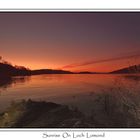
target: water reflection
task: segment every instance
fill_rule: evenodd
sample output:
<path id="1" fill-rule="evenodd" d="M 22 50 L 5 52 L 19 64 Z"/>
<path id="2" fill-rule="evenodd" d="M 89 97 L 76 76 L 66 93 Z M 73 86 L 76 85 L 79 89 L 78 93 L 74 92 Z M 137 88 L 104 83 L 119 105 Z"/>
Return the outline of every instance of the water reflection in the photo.
<path id="1" fill-rule="evenodd" d="M 129 79 L 127 80 L 132 80 L 136 82 L 140 82 L 140 75 L 138 74 L 135 74 L 131 75 L 126 75 L 125 78 Z"/>
<path id="2" fill-rule="evenodd" d="M 83 75 L 79 74 L 74 75 L 76 74 L 71 75 L 67 74 L 62 75 L 58 74 L 50 74 L 52 75 L 46 74 L 48 75 L 29 76 L 15 77 L 8 79 L 6 79 L 2 80 L 1 85 L 0 107 L 0 111 L 3 105 L 4 108 L 5 107 L 9 105 L 11 101 L 18 101 L 24 99 L 31 99 L 36 101 L 37 100 L 53 102 L 55 103 L 69 105 L 67 106 L 78 108 L 78 109 L 86 114 L 90 114 L 94 107 L 94 103 L 95 95 L 102 92 L 103 93 L 108 92 L 104 90 L 106 89 L 112 90 L 114 91 L 111 93 L 113 94 L 118 91 L 113 90 L 114 88 L 118 87 L 121 89 L 126 89 L 135 94 L 136 93 L 140 92 L 140 89 L 139 84 L 132 80 L 128 80 L 124 75 L 115 75 L 107 74 L 109 75 L 97 74 L 87 74 Z"/>
<path id="3" fill-rule="evenodd" d="M 9 88 L 17 84 L 24 83 L 30 80 L 30 76 L 19 76 L 15 77 L 1 77 L 0 80 L 0 88 L 3 89 Z"/>
<path id="4" fill-rule="evenodd" d="M 55 103 L 69 106 L 70 109 L 74 110 L 78 110 L 82 115 L 82 120 L 80 114 L 80 120 L 85 121 L 85 124 L 79 123 L 83 127 L 140 127 L 140 119 L 139 121 L 140 115 L 139 111 L 140 109 L 140 89 L 138 77 L 133 79 L 132 77 L 130 78 L 131 75 L 102 75 L 98 74 L 98 75 L 94 74 L 90 75 L 59 75 L 55 74 L 53 75 L 43 75 L 35 76 L 17 77 L 1 79 L 1 87 L 0 106 L 0 110 L 2 107 L 4 108 L 8 105 L 14 100 L 16 102 L 23 99 L 27 100 L 31 99 L 34 101 L 43 101 Z M 71 125 L 78 128 L 79 126 L 74 124 L 79 120 L 70 120 L 75 123 Z M 59 114 L 64 114 L 60 110 Z M 44 127 L 50 127 L 49 125 L 45 126 L 44 122 Z M 37 126 L 39 127 L 40 123 L 38 122 Z M 50 126 L 55 126 L 55 123 Z M 42 118 L 41 120 L 47 120 Z M 65 125 L 70 122 L 65 121 L 67 122 Z M 57 120 L 59 118 L 54 118 Z"/>
<path id="5" fill-rule="evenodd" d="M 10 77 L 1 77 L 0 80 L 0 88 L 4 89 L 9 87 L 12 83 L 12 78 Z"/>

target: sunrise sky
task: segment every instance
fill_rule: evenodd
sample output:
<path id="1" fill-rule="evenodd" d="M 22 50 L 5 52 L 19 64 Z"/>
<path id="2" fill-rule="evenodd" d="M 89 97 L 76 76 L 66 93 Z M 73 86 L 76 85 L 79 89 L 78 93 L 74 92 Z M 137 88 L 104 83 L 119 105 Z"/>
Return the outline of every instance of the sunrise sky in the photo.
<path id="1" fill-rule="evenodd" d="M 14 65 L 20 65 L 25 66 L 31 69 L 49 68 L 56 69 L 62 69 L 74 71 L 94 71 L 105 72 L 115 70 L 127 66 L 135 64 L 139 64 L 140 56 L 140 13 L 0 13 L 0 55 L 6 60 L 10 62 Z"/>

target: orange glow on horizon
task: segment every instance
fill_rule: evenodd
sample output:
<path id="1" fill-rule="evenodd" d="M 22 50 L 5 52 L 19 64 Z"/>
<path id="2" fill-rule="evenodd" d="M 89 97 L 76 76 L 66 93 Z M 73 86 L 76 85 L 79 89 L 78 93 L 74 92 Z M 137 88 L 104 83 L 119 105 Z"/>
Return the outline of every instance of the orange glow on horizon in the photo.
<path id="1" fill-rule="evenodd" d="M 13 65 L 23 66 L 28 68 L 32 70 L 39 69 L 58 69 L 70 71 L 75 72 L 85 71 L 94 72 L 109 72 L 120 69 L 126 67 L 130 66 L 129 65 L 126 61 L 121 61 L 123 62 L 119 61 L 120 62 L 116 61 L 118 62 L 108 63 L 96 64 L 92 65 L 73 68 L 65 69 L 61 69 L 62 65 L 63 64 L 59 64 L 55 63 L 57 64 L 47 63 L 43 63 L 42 61 L 42 63 L 31 60 L 28 60 L 28 63 L 27 61 L 13 60 L 12 62 L 12 66 Z M 134 65 L 139 63 L 131 63 L 131 65 Z"/>
<path id="2" fill-rule="evenodd" d="M 1 49 L 1 54 L 4 59 L 5 60 L 12 63 L 14 65 L 24 66 L 32 70 L 39 69 L 62 69 L 62 67 L 73 63 L 85 62 L 88 60 L 101 60 L 116 57 L 120 55 L 120 51 L 122 53 L 121 55 L 125 54 L 126 53 L 131 52 L 129 55 L 133 52 L 139 52 L 139 49 L 131 51 L 126 52 L 124 48 L 123 47 L 118 51 L 117 47 L 116 48 L 115 54 L 108 52 L 110 51 L 104 51 L 106 50 L 101 51 L 101 46 L 97 47 L 91 47 L 87 50 L 84 44 L 76 45 L 71 44 L 71 42 L 54 42 L 43 40 L 38 41 L 30 40 L 15 40 L 9 39 L 8 41 L 4 40 L 1 41 L 1 45 L 3 46 L 3 49 Z M 75 72 L 76 71 L 81 71 L 102 72 L 108 72 L 119 69 L 124 67 L 128 67 L 129 65 L 128 60 L 132 66 L 134 64 L 139 64 L 140 60 L 140 58 L 138 59 L 132 59 L 115 61 L 109 62 L 105 62 L 98 64 L 92 64 L 84 66 L 79 66 L 74 68 L 70 68 L 64 69 L 62 70 L 67 70 Z M 8 51 L 4 48 L 11 46 L 12 49 Z M 90 44 L 86 44 L 90 46 L 92 45 Z M 29 46 L 26 49 L 25 46 Z M 100 44 L 104 46 L 106 45 Z M 138 46 L 138 44 L 135 45 Z M 41 46 L 43 47 L 38 47 Z"/>

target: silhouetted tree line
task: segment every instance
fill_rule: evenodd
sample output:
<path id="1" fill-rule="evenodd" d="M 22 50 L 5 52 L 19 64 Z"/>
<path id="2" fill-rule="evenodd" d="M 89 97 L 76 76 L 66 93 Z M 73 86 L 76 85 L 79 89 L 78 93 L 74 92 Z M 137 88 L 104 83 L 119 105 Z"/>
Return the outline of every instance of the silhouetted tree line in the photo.
<path id="1" fill-rule="evenodd" d="M 132 65 L 134 66 L 130 66 L 126 68 L 122 68 L 122 69 L 111 72 L 111 73 L 115 73 L 120 74 L 118 73 L 122 74 L 125 73 L 123 74 L 127 73 L 131 73 L 129 74 L 134 73 L 140 73 L 140 65 Z"/>
<path id="2" fill-rule="evenodd" d="M 1 79 L 2 77 L 6 78 L 4 77 L 17 76 L 25 76 L 32 75 L 47 74 L 70 74 L 73 72 L 60 70 L 44 69 L 36 70 L 31 70 L 23 66 L 16 66 L 18 65 L 13 66 L 12 64 L 7 61 L 3 60 L 1 56 L 0 57 L 0 75 Z"/>
<path id="3" fill-rule="evenodd" d="M 1 56 L 0 58 L 0 76 L 3 77 L 8 76 L 6 77 L 11 76 L 13 76 L 24 75 L 22 76 L 27 75 L 31 75 L 31 70 L 29 70 L 29 69 L 22 66 L 14 66 L 10 63 L 4 60 L 3 61 Z"/>

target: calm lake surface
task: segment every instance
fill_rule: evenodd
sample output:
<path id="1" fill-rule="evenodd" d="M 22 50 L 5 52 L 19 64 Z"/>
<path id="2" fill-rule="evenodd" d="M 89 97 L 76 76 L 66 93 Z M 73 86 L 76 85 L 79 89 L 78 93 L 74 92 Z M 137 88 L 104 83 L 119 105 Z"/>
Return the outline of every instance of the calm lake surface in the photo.
<path id="1" fill-rule="evenodd" d="M 23 99 L 30 99 L 40 101 L 44 101 L 57 103 L 67 105 L 74 108 L 77 108 L 81 111 L 85 113 L 90 113 L 93 107 L 94 108 L 93 104 L 94 100 L 94 96 L 93 95 L 104 91 L 112 88 L 116 88 L 117 86 L 121 86 L 130 90 L 135 93 L 136 92 L 140 92 L 140 81 L 138 80 L 126 78 L 125 77 L 124 75 L 114 74 L 115 75 L 109 74 L 47 74 L 45 75 L 27 76 L 23 77 L 17 76 L 19 77 L 14 77 L 9 81 L 2 83 L 0 87 L 0 109 L 1 111 L 7 107 L 9 106 L 12 101 L 19 101 Z"/>

